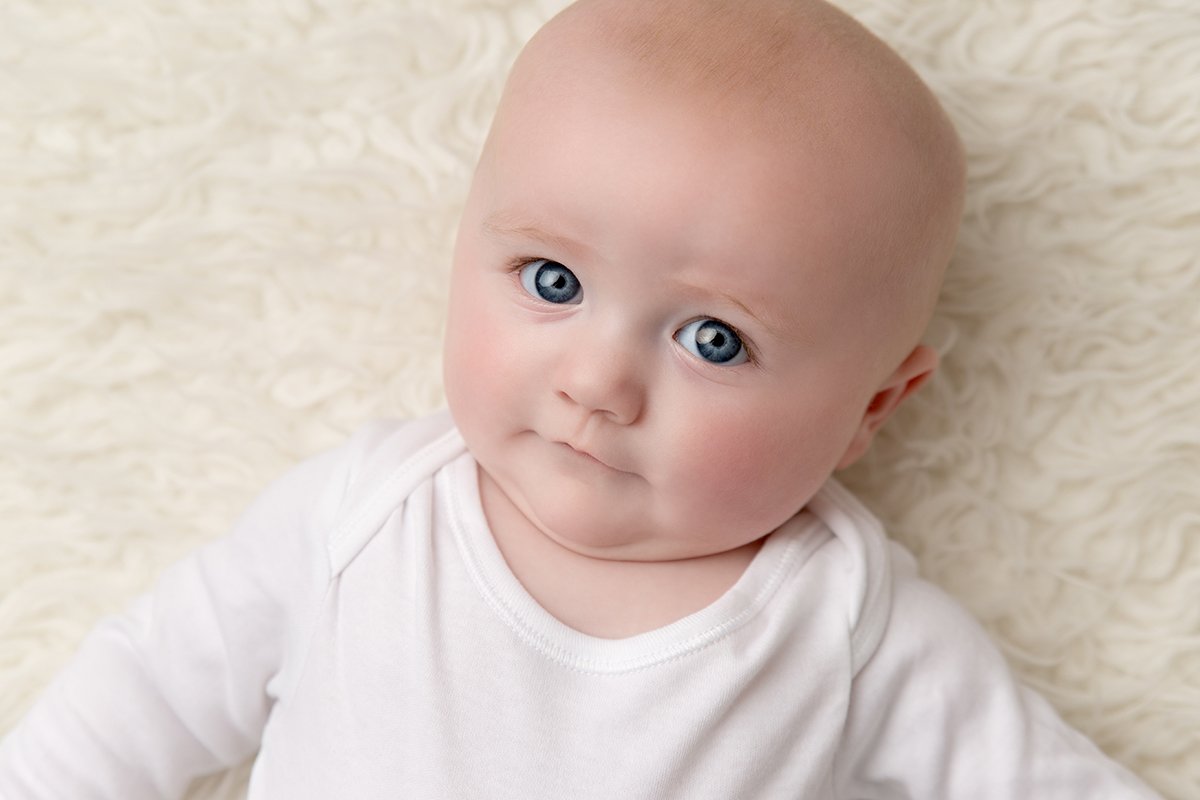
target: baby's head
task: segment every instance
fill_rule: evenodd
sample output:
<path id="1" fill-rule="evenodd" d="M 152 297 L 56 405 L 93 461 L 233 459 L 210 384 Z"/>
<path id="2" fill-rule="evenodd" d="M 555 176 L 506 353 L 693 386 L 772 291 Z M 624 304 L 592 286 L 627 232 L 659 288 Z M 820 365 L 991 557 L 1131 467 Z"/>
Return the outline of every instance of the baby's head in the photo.
<path id="1" fill-rule="evenodd" d="M 456 421 L 487 482 L 547 536 L 582 554 L 624 560 L 669 560 L 724 552 L 756 541 L 798 512 L 833 471 L 858 459 L 883 421 L 936 367 L 934 351 L 919 344 L 953 247 L 963 195 L 963 158 L 957 137 L 934 97 L 899 57 L 849 17 L 818 0 L 581 0 L 554 19 L 532 39 L 513 69 L 480 161 L 461 223 L 453 272 L 445 356 L 446 393 Z"/>

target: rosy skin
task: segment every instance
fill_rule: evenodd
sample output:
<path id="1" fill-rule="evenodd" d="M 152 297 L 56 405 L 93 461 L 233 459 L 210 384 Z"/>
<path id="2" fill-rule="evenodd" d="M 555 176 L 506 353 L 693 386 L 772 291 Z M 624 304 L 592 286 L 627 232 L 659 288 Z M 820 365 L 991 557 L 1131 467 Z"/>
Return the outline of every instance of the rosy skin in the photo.
<path id="1" fill-rule="evenodd" d="M 764 537 L 799 512 L 830 474 L 861 456 L 878 427 L 936 367 L 935 351 L 920 346 L 899 349 L 882 309 L 861 289 L 881 248 L 874 234 L 906 188 L 893 143 L 866 126 L 832 140 L 758 124 L 749 114 L 731 115 L 745 125 L 710 124 L 708 99 L 647 88 L 616 62 L 601 58 L 547 88 L 535 78 L 510 83 L 478 168 L 458 234 L 445 347 L 445 387 L 452 414 L 479 466 L 480 495 L 488 523 L 506 560 L 537 601 L 572 626 L 603 636 L 624 636 L 676 619 L 719 597 L 740 575 Z M 572 65 L 588 58 L 575 48 Z M 608 614 L 591 610 L 607 601 Z"/>
<path id="2" fill-rule="evenodd" d="M 717 556 L 752 546 L 798 512 L 834 470 L 861 456 L 878 425 L 933 371 L 936 356 L 919 346 L 898 364 L 880 366 L 877 332 L 846 275 L 858 252 L 863 187 L 873 179 L 870 166 L 848 180 L 845 163 L 834 171 L 826 154 L 696 123 L 701 108 L 609 79 L 584 82 L 552 103 L 514 96 L 493 130 L 461 223 L 455 259 L 445 355 L 446 391 L 455 420 L 478 463 L 484 510 L 500 544 L 522 540 L 509 526 L 545 537 L 570 554 L 609 561 L 661 562 Z M 741 334 L 751 359 L 714 363 L 697 354 L 687 326 L 710 318 Z M 540 267 L 547 281 L 557 278 L 567 287 L 549 300 L 535 290 Z"/>

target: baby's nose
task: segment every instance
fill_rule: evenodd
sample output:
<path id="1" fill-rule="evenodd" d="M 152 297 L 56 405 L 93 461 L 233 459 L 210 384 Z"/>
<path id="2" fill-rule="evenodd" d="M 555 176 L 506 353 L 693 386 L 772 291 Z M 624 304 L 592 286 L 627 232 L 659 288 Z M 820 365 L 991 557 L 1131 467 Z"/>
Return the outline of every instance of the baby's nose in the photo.
<path id="1" fill-rule="evenodd" d="M 576 348 L 566 355 L 558 368 L 557 392 L 560 396 L 590 412 L 602 413 L 618 424 L 629 424 L 640 416 L 645 402 L 645 388 L 631 353 L 623 348 Z"/>

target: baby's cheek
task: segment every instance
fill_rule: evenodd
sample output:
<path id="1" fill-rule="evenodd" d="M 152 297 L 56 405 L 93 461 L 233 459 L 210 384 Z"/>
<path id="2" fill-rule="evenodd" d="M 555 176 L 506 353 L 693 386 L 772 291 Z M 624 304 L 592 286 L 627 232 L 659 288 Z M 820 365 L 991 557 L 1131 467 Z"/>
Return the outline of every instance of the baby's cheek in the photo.
<path id="1" fill-rule="evenodd" d="M 679 449 L 682 460 L 677 471 L 697 502 L 710 508 L 712 513 L 720 514 L 746 504 L 747 500 L 755 495 L 762 484 L 764 466 L 763 443 L 750 431 L 726 428 L 705 430 L 701 428 L 687 432 Z"/>
<path id="2" fill-rule="evenodd" d="M 495 379 L 494 373 L 502 368 L 496 357 L 505 346 L 503 334 L 491 308 L 471 288 L 457 298 L 449 320 L 446 338 L 447 380 L 456 384 L 460 390 L 470 391 Z"/>
<path id="3" fill-rule="evenodd" d="M 485 309 L 463 302 L 456 307 L 448 323 L 445 351 L 445 389 L 450 406 L 460 427 L 474 436 L 484 432 L 479 427 L 488 427 L 486 421 L 495 417 L 490 407 L 503 401 L 496 391 L 504 385 L 505 376 L 501 372 L 504 359 L 497 356 L 497 350 L 504 345 L 498 341 Z M 459 300 L 471 300 L 467 297 Z"/>
<path id="4" fill-rule="evenodd" d="M 687 481 L 688 493 L 698 510 L 714 522 L 726 526 L 739 526 L 760 534 L 768 532 L 798 511 L 816 486 L 800 450 L 782 431 L 765 426 L 747 425 L 714 431 L 705 436 L 692 437 L 687 446 L 687 464 L 682 474 L 691 477 Z"/>

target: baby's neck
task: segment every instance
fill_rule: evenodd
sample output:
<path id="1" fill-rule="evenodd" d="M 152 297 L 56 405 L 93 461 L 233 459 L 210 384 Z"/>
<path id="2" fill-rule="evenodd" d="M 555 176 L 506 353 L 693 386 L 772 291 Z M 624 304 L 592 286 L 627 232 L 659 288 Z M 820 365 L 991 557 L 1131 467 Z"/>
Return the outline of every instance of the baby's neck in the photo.
<path id="1" fill-rule="evenodd" d="M 725 594 L 740 578 L 761 546 L 761 540 L 736 549 L 704 557 L 675 561 L 647 562 L 604 560 L 576 553 L 543 534 L 512 503 L 484 471 L 480 470 L 479 481 L 483 510 L 493 536 L 511 571 L 531 596 L 549 613 L 574 630 L 596 637 L 610 639 L 624 638 L 655 630 L 704 609 Z"/>

